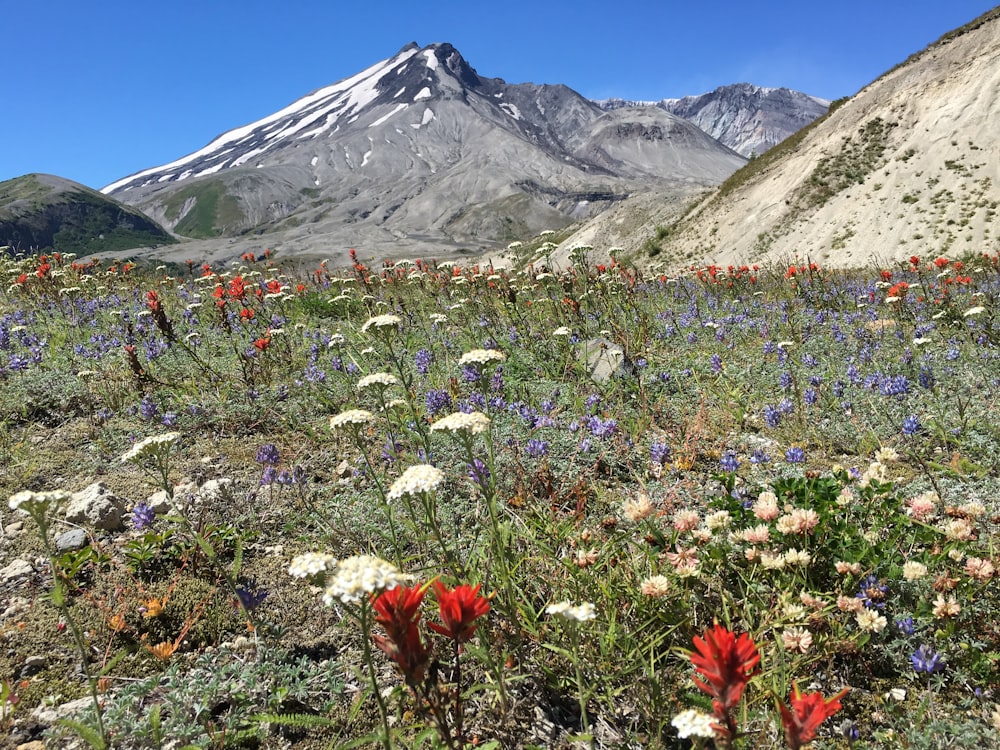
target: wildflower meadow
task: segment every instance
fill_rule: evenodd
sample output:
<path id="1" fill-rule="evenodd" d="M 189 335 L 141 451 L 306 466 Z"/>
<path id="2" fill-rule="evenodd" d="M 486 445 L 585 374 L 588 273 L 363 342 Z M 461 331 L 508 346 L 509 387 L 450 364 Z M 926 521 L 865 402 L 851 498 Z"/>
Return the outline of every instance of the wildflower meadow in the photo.
<path id="1" fill-rule="evenodd" d="M 12 747 L 173 748 L 1000 748 L 1000 551 L 1000 254 L 933 258 L 842 271 L 795 259 L 780 267 L 696 267 L 668 275 L 579 249 L 566 269 L 549 263 L 547 237 L 511 247 L 519 259 L 501 266 L 399 260 L 340 269 L 247 254 L 230 264 L 137 265 L 54 254 L 0 259 L 0 484 L 5 493 L 0 539 L 0 742 Z"/>

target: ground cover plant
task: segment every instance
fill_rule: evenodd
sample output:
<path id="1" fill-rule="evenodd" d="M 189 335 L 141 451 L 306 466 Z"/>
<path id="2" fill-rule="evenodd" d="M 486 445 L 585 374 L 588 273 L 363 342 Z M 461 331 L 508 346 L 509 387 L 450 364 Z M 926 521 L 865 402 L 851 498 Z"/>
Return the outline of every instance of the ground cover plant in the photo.
<path id="1" fill-rule="evenodd" d="M 405 261 L 294 273 L 269 254 L 225 266 L 139 267 L 53 256 L 5 259 L 0 274 L 0 488 L 5 498 L 0 539 L 0 723 L 12 746 L 31 741 L 99 747 L 549 747 L 976 748 L 993 746 L 1000 727 L 1000 600 L 997 573 L 1000 352 L 1000 255 L 921 259 L 886 267 L 837 272 L 801 261 L 782 268 L 706 267 L 668 276 L 610 260 L 594 267 L 581 249 L 569 270 L 552 270 L 537 243 L 516 269 Z"/>

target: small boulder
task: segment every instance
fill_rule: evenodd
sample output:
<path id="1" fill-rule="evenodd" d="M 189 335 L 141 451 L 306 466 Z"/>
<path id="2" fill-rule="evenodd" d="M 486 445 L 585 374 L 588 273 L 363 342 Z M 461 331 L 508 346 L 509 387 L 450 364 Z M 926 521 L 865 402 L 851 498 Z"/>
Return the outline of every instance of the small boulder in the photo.
<path id="1" fill-rule="evenodd" d="M 88 524 L 98 529 L 105 530 L 117 530 L 123 528 L 123 517 L 125 513 L 125 505 L 123 501 L 112 494 L 104 483 L 97 482 L 71 495 L 65 515 L 67 521 L 78 524 Z"/>
<path id="2" fill-rule="evenodd" d="M 0 584 L 8 583 L 20 578 L 30 576 L 34 570 L 33 566 L 27 561 L 19 558 L 14 560 L 6 566 L 0 569 Z"/>
<path id="3" fill-rule="evenodd" d="M 581 362 L 585 364 L 593 380 L 598 383 L 604 383 L 614 377 L 623 377 L 634 373 L 634 365 L 627 357 L 622 347 L 603 337 L 599 337 L 578 344 L 578 356 Z"/>
<path id="4" fill-rule="evenodd" d="M 86 533 L 83 529 L 77 528 L 66 531 L 55 538 L 55 545 L 57 552 L 62 553 L 81 549 L 88 544 L 88 538 Z"/>

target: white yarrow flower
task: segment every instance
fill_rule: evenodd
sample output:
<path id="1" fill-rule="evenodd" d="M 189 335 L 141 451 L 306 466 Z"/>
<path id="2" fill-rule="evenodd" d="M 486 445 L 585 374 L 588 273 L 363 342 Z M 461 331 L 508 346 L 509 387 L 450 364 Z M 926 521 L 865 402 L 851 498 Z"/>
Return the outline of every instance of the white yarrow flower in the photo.
<path id="1" fill-rule="evenodd" d="M 370 411 L 359 409 L 350 409 L 333 416 L 330 420 L 330 428 L 336 430 L 357 425 L 362 425 L 370 423 L 374 419 L 374 415 Z"/>
<path id="2" fill-rule="evenodd" d="M 401 318 L 392 314 L 384 314 L 369 318 L 361 327 L 362 334 L 372 328 L 379 330 L 386 329 L 398 328 L 401 323 Z"/>
<path id="3" fill-rule="evenodd" d="M 23 490 L 9 497 L 8 505 L 12 511 L 20 510 L 28 513 L 33 516 L 37 513 L 44 513 L 51 507 L 58 507 L 70 497 L 67 492 L 61 490 L 37 492 Z"/>
<path id="4" fill-rule="evenodd" d="M 169 450 L 173 444 L 181 439 L 181 432 L 169 432 L 148 437 L 134 444 L 119 460 L 124 463 L 137 461 L 145 457 L 158 455 Z"/>
<path id="5" fill-rule="evenodd" d="M 327 553 L 309 552 L 295 557 L 291 562 L 287 572 L 294 578 L 309 578 L 336 567 L 338 560 L 332 555 Z"/>
<path id="6" fill-rule="evenodd" d="M 670 723 L 677 729 L 679 738 L 699 737 L 704 738 L 712 738 L 716 735 L 713 728 L 714 720 L 712 715 L 693 709 L 688 709 L 675 716 Z"/>
<path id="7" fill-rule="evenodd" d="M 394 565 L 377 557 L 366 555 L 350 557 L 340 561 L 333 570 L 322 596 L 323 602 L 329 606 L 336 600 L 346 603 L 358 602 L 370 594 L 392 589 L 409 582 L 414 578 L 410 575 L 401 573 Z"/>
<path id="8" fill-rule="evenodd" d="M 400 384 L 399 378 L 389 373 L 379 372 L 362 377 L 356 385 L 356 390 L 360 391 L 373 386 L 379 386 L 385 388 Z"/>
<path id="9" fill-rule="evenodd" d="M 431 431 L 447 431 L 452 433 L 465 432 L 473 434 L 481 434 L 487 430 L 491 422 L 490 418 L 478 411 L 468 413 L 455 412 L 436 421 L 431 426 Z"/>
<path id="10" fill-rule="evenodd" d="M 461 365 L 472 363 L 484 365 L 493 362 L 503 362 L 506 356 L 500 351 L 493 349 L 474 349 L 462 355 L 459 361 Z"/>
<path id="11" fill-rule="evenodd" d="M 424 492 L 430 492 L 437 488 L 444 480 L 444 473 L 434 466 L 427 464 L 419 464 L 407 468 L 404 472 L 391 486 L 387 494 L 388 499 L 396 500 L 408 495 L 417 495 Z"/>

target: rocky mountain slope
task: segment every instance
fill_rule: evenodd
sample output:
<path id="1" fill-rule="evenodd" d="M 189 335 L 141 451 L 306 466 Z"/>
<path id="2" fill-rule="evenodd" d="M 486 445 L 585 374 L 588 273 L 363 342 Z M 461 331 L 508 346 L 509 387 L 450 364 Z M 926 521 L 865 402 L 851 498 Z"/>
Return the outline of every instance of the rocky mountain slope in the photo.
<path id="1" fill-rule="evenodd" d="M 9 252 L 56 250 L 84 255 L 100 251 L 122 250 L 153 245 L 171 244 L 176 241 L 171 235 L 142 213 L 83 185 L 55 176 L 43 174 L 31 174 L 0 183 L 0 247 L 10 247 Z"/>
<path id="2" fill-rule="evenodd" d="M 621 99 L 607 99 L 596 103 L 608 111 L 625 107 L 654 106 L 686 119 L 725 145 L 746 157 L 758 156 L 828 111 L 829 101 L 785 88 L 765 88 L 746 83 L 739 83 L 720 87 L 708 93 L 676 99 L 664 99 L 657 102 L 633 102 Z"/>
<path id="3" fill-rule="evenodd" d="M 670 210 L 646 211 L 645 236 L 634 233 L 618 242 L 667 266 L 679 267 L 694 263 L 787 262 L 797 257 L 842 266 L 887 263 L 895 259 L 996 251 L 1000 232 L 1000 162 L 995 157 L 1000 144 L 1000 9 L 996 9 L 952 32 L 879 78 L 815 123 L 741 169 L 678 220 L 671 221 Z M 614 234 L 616 216 L 631 209 L 631 202 L 587 224 L 566 245 Z M 654 223 L 663 223 L 652 238 Z"/>
<path id="4" fill-rule="evenodd" d="M 268 117 L 220 135 L 203 148 L 172 163 L 137 173 L 105 187 L 103 192 L 138 207 L 181 236 L 204 240 L 190 250 L 209 254 L 235 239 L 294 253 L 323 253 L 355 247 L 372 256 L 490 250 L 543 229 L 560 227 L 595 214 L 652 185 L 683 196 L 720 182 L 746 161 L 685 120 L 655 107 L 606 111 L 563 85 L 508 84 L 501 79 L 481 77 L 448 43 L 421 48 L 411 43 L 393 56 L 349 78 L 312 93 Z"/>

